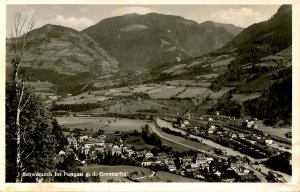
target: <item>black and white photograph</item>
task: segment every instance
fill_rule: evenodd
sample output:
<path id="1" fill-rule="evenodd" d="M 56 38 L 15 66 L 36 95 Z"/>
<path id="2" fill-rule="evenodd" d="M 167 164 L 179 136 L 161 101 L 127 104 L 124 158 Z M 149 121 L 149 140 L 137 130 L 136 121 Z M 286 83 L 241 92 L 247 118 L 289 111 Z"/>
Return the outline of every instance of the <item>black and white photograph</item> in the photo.
<path id="1" fill-rule="evenodd" d="M 44 4 L 34 3 L 12 4 L 8 1 L 5 6 L 6 11 L 3 28 L 5 48 L 2 68 L 4 73 L 3 92 L 3 137 L 3 175 L 5 184 L 22 183 L 80 183 L 85 184 L 122 183 L 173 184 L 184 184 L 191 183 L 199 185 L 210 183 L 257 183 L 273 183 L 287 185 L 293 181 L 295 167 L 293 148 L 300 143 L 294 142 L 295 130 L 294 101 L 293 77 L 299 75 L 292 71 L 297 63 L 293 63 L 293 43 L 294 3 L 289 3 L 243 4 L 140 4 L 136 3 L 120 4 Z M 292 192 L 298 188 L 296 183 L 290 185 Z"/>

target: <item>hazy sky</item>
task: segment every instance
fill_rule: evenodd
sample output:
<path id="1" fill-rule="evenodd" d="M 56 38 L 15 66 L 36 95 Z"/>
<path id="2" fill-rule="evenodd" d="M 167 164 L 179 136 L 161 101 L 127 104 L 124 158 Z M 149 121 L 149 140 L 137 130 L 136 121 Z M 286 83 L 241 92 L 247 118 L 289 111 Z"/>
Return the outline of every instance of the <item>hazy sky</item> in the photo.
<path id="1" fill-rule="evenodd" d="M 9 33 L 13 15 L 17 12 L 21 12 L 28 15 L 31 15 L 36 12 L 37 23 L 35 27 L 40 27 L 49 23 L 71 27 L 77 30 L 81 30 L 98 22 L 103 19 L 114 16 L 117 16 L 129 13 L 148 14 L 146 13 L 154 12 L 173 15 L 178 15 L 198 22 L 199 23 L 209 20 L 225 23 L 230 23 L 237 26 L 246 27 L 254 23 L 268 19 L 276 12 L 280 5 L 219 5 L 221 4 L 213 5 L 52 5 L 47 5 L 7 5 L 7 34 Z"/>

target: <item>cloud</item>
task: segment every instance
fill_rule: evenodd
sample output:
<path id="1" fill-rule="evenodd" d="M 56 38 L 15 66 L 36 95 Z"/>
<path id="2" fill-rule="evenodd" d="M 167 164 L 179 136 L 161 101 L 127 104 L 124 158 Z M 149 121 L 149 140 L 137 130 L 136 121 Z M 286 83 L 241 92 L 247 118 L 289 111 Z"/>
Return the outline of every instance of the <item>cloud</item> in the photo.
<path id="1" fill-rule="evenodd" d="M 212 14 L 211 15 L 212 20 L 215 21 L 234 24 L 238 26 L 244 27 L 248 27 L 250 25 L 254 23 L 259 22 L 266 19 L 262 14 L 249 8 L 243 7 L 242 8 L 236 9 L 231 9 L 233 8 L 228 9 L 224 9 L 220 11 L 216 12 Z"/>
<path id="2" fill-rule="evenodd" d="M 157 12 L 156 10 L 145 7 L 137 6 L 129 6 L 127 7 L 123 7 L 118 9 L 114 11 L 114 15 L 122 15 L 130 13 L 144 14 L 142 15 L 153 12 Z"/>
<path id="3" fill-rule="evenodd" d="M 86 8 L 80 8 L 80 12 L 89 12 L 90 10 Z"/>
<path id="4" fill-rule="evenodd" d="M 73 28 L 77 30 L 81 30 L 94 24 L 95 24 L 95 21 L 91 19 L 84 17 L 78 17 L 80 18 L 72 17 L 65 17 L 61 15 L 56 15 L 56 17 L 55 18 L 51 18 L 48 20 L 43 22 L 43 23 L 48 24 L 48 23 L 60 25 Z"/>

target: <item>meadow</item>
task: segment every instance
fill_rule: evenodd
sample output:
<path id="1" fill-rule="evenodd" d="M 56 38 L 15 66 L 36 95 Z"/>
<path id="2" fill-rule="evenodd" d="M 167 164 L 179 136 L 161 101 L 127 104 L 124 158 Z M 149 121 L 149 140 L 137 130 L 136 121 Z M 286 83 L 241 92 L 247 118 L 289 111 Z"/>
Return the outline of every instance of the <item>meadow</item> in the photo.
<path id="1" fill-rule="evenodd" d="M 145 126 L 148 123 L 143 120 L 124 119 L 107 117 L 57 117 L 58 123 L 63 126 L 70 129 L 79 128 L 83 129 L 87 128 L 89 130 L 96 130 L 101 129 L 105 131 L 107 133 L 111 133 L 117 131 L 123 131 L 127 132 L 132 131 L 136 129 L 141 131 L 141 127 Z"/>
<path id="2" fill-rule="evenodd" d="M 178 95 L 178 98 L 192 98 L 196 97 L 203 98 L 212 93 L 212 91 L 211 90 L 207 88 L 195 87 L 188 87 L 184 92 Z"/>

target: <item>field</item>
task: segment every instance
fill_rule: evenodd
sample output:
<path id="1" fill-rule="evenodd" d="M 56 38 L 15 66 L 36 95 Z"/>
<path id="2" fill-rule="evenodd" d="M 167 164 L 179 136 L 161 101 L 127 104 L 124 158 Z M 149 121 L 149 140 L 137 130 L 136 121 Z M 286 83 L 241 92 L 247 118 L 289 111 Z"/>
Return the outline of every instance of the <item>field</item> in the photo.
<path id="1" fill-rule="evenodd" d="M 161 135 L 165 136 L 166 137 L 182 144 L 188 145 L 189 146 L 196 147 L 198 149 L 207 151 L 212 150 L 213 150 L 213 147 L 199 142 L 189 140 L 183 137 L 177 136 L 160 131 Z M 172 144 L 167 145 L 173 147 Z M 189 150 L 187 147 L 186 150 Z M 183 150 L 182 148 L 181 150 Z"/>
<path id="2" fill-rule="evenodd" d="M 162 139 L 162 144 L 168 146 L 168 147 L 172 147 L 173 152 L 174 151 L 181 152 L 183 152 L 191 149 L 181 145 L 179 145 L 175 143 Z"/>
<path id="3" fill-rule="evenodd" d="M 229 87 L 223 87 L 221 90 L 215 93 L 213 93 L 209 96 L 213 99 L 219 99 L 220 98 L 226 93 L 235 88 Z"/>
<path id="4" fill-rule="evenodd" d="M 214 62 L 210 64 L 212 68 L 213 67 L 223 67 L 228 65 L 231 61 L 235 60 L 235 57 L 227 59 Z"/>
<path id="5" fill-rule="evenodd" d="M 160 106 L 162 109 L 158 112 L 161 114 L 172 114 L 172 112 L 179 113 L 180 113 L 194 106 L 192 102 L 189 100 L 178 100 L 174 99 L 176 100 L 155 100 L 147 101 Z"/>
<path id="6" fill-rule="evenodd" d="M 61 104 L 74 104 L 91 103 L 96 103 L 100 101 L 104 101 L 109 99 L 109 97 L 101 96 L 91 95 L 93 94 L 89 95 L 86 93 L 81 94 L 76 96 L 73 96 L 65 98 L 57 103 L 58 105 Z"/>
<path id="7" fill-rule="evenodd" d="M 287 132 L 292 131 L 291 127 L 274 128 L 271 126 L 267 126 L 265 125 L 260 121 L 257 122 L 258 126 L 258 130 L 260 130 L 266 133 L 268 133 L 272 135 L 274 135 L 287 140 L 292 141 L 292 139 L 291 138 L 287 138 L 285 135 Z"/>
<path id="8" fill-rule="evenodd" d="M 154 89 L 159 91 L 150 95 L 150 98 L 157 99 L 169 99 L 173 96 L 174 96 L 179 93 L 183 91 L 186 88 L 184 87 L 180 87 L 168 86 L 164 86 L 164 87 L 156 89 Z"/>
<path id="9" fill-rule="evenodd" d="M 241 103 L 247 100 L 251 100 L 256 98 L 259 97 L 260 97 L 261 93 L 254 93 L 250 94 L 233 94 L 232 96 L 232 100 L 236 101 Z"/>
<path id="10" fill-rule="evenodd" d="M 124 100 L 116 101 L 109 106 L 105 107 L 105 109 L 101 108 L 97 108 L 92 110 L 87 111 L 87 113 L 101 113 L 99 114 L 112 113 L 130 114 L 137 113 L 145 113 L 143 112 L 149 113 L 149 112 L 162 114 L 165 113 L 174 113 L 181 112 L 182 108 L 186 109 L 189 106 L 185 105 L 189 102 L 183 101 L 182 102 L 175 100 L 165 100 L 151 99 L 149 100 Z"/>
<path id="11" fill-rule="evenodd" d="M 91 173 L 95 172 L 97 173 L 102 172 L 107 173 L 122 172 L 126 172 L 129 174 L 136 171 L 138 172 L 142 172 L 146 175 L 148 172 L 150 175 L 150 169 L 144 168 L 143 167 L 131 166 L 121 165 L 117 166 L 97 165 L 90 165 L 82 167 L 81 168 L 82 171 Z M 202 182 L 199 180 L 193 179 L 180 176 L 172 173 L 160 171 L 158 171 L 156 175 L 157 179 L 157 181 L 162 182 L 172 181 L 173 182 Z M 102 176 L 100 178 L 102 182 L 106 182 L 109 180 L 113 179 L 113 181 L 118 182 L 128 182 L 129 180 L 125 178 L 119 177 L 114 177 Z"/>
<path id="12" fill-rule="evenodd" d="M 192 61 L 187 67 L 187 68 L 191 68 L 198 65 L 203 64 L 203 60 L 199 59 L 201 60 L 197 59 L 199 60 Z"/>
<path id="13" fill-rule="evenodd" d="M 275 80 L 272 79 L 271 74 L 272 73 L 266 73 L 259 76 L 259 77 L 247 83 L 243 83 L 240 88 L 240 92 L 247 93 L 252 92 L 250 93 L 257 92 L 262 92 L 267 89 L 273 84 Z"/>
<path id="14" fill-rule="evenodd" d="M 152 148 L 155 146 L 152 146 L 145 143 L 143 139 L 139 136 L 129 136 L 128 138 L 123 141 L 126 146 L 130 148 L 133 146 L 134 146 L 136 150 L 141 150 L 147 148 L 151 149 Z"/>
<path id="15" fill-rule="evenodd" d="M 178 95 L 179 98 L 192 98 L 196 97 L 203 98 L 207 96 L 209 94 L 213 92 L 210 89 L 206 88 L 192 87 L 188 87 L 184 92 Z"/>
<path id="16" fill-rule="evenodd" d="M 209 82 L 205 82 L 192 80 L 171 80 L 173 81 L 168 81 L 164 82 L 164 84 L 172 86 L 185 86 L 200 87 L 209 87 L 210 85 L 210 83 Z"/>
<path id="17" fill-rule="evenodd" d="M 187 64 L 181 64 L 177 65 L 168 69 L 167 69 L 161 72 L 163 73 L 170 74 L 176 71 L 177 70 L 184 68 L 186 65 Z"/>
<path id="18" fill-rule="evenodd" d="M 34 88 L 36 92 L 53 92 L 53 90 L 54 84 L 53 84 L 49 82 L 44 82 L 38 81 L 36 82 L 29 82 L 28 84 Z"/>
<path id="19" fill-rule="evenodd" d="M 107 117 L 57 117 L 58 123 L 63 126 L 70 129 L 79 128 L 83 129 L 87 128 L 88 130 L 92 129 L 94 130 L 103 129 L 105 132 L 110 133 L 117 131 L 124 131 L 129 132 L 127 131 L 132 131 L 135 129 L 140 130 L 142 126 L 144 126 L 148 123 L 143 120 L 123 119 L 119 119 Z"/>
<path id="20" fill-rule="evenodd" d="M 209 74 L 198 76 L 198 79 L 210 79 L 215 78 L 219 76 L 220 75 L 215 73 L 213 74 Z"/>

